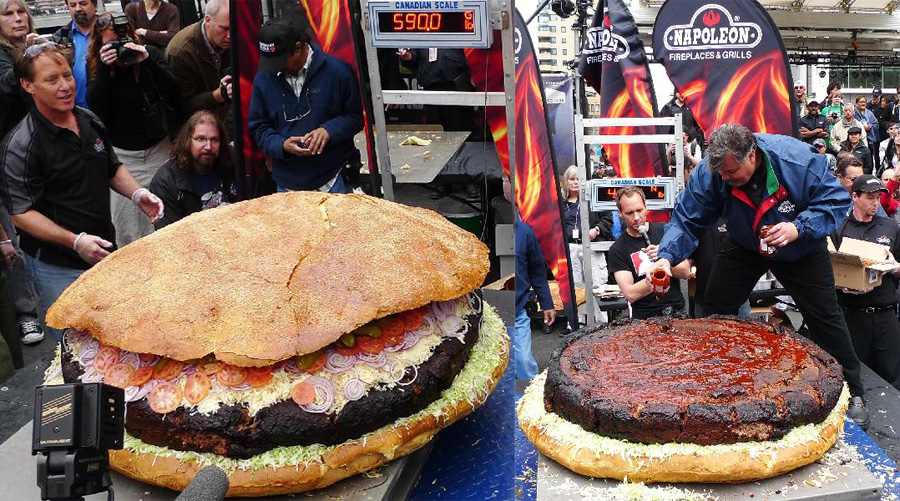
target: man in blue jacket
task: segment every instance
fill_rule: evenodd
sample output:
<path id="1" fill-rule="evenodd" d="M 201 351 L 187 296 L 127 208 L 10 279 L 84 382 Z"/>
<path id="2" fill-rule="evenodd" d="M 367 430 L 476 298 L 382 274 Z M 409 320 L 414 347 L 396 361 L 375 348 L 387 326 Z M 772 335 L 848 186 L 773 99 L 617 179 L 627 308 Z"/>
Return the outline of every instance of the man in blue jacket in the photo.
<path id="1" fill-rule="evenodd" d="M 721 216 L 728 224 L 729 236 L 720 249 L 710 274 L 704 314 L 736 314 L 741 303 L 746 300 L 761 275 L 769 269 L 794 299 L 818 344 L 841 363 L 852 395 L 848 416 L 863 428 L 868 427 L 869 417 L 862 398 L 864 391 L 860 377 L 860 362 L 854 350 L 845 320 L 837 301 L 834 278 L 825 239 L 846 216 L 850 205 L 850 196 L 829 171 L 825 157 L 813 153 L 809 145 L 791 137 L 753 133 L 739 124 L 724 124 L 711 133 L 706 157 L 692 172 L 685 190 L 681 193 L 661 243 L 653 269 L 662 268 L 671 275 L 671 263 L 682 261 L 696 249 L 699 236 Z"/>
<path id="2" fill-rule="evenodd" d="M 516 313 L 514 347 L 515 379 L 529 380 L 537 374 L 537 365 L 531 351 L 531 332 L 530 319 L 525 310 L 525 306 L 528 301 L 529 292 L 533 287 L 543 311 L 545 325 L 551 325 L 555 319 L 555 311 L 546 276 L 546 264 L 532 228 L 518 219 L 514 224 L 515 238 L 516 286 Z"/>
<path id="3" fill-rule="evenodd" d="M 248 126 L 258 146 L 271 161 L 272 175 L 279 191 L 298 190 L 314 190 L 341 193 L 349 192 L 341 175 L 342 168 L 360 156 L 352 139 L 363 127 L 361 100 L 357 80 L 351 67 L 346 63 L 325 53 L 321 48 L 312 44 L 308 35 L 288 21 L 279 19 L 267 22 L 259 31 L 260 60 L 257 74 L 254 80 L 248 118 Z"/>

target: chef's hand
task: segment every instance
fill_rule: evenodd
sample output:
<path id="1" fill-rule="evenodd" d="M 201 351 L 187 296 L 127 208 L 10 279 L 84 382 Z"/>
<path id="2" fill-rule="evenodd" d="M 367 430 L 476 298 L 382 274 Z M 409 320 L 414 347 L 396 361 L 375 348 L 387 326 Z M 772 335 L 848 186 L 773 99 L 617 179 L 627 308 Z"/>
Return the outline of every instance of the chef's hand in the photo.
<path id="1" fill-rule="evenodd" d="M 3 262 L 7 269 L 12 269 L 19 256 L 11 242 L 3 242 L 0 246 L 0 256 L 2 256 Z"/>
<path id="2" fill-rule="evenodd" d="M 672 275 L 671 264 L 668 259 L 664 258 L 660 258 L 653 263 L 649 268 L 646 274 L 648 278 L 652 275 L 655 270 L 661 269 L 665 272 L 667 276 L 671 277 Z"/>
<path id="3" fill-rule="evenodd" d="M 81 258 L 92 265 L 95 264 L 110 254 L 107 249 L 112 248 L 113 244 L 103 239 L 99 236 L 82 233 L 76 237 L 73 248 Z"/>
<path id="4" fill-rule="evenodd" d="M 552 310 L 547 310 L 543 311 L 544 321 L 545 325 L 549 325 L 548 326 L 553 324 L 556 318 L 556 311 L 551 309 Z"/>
<path id="5" fill-rule="evenodd" d="M 861 291 L 857 290 L 840 287 L 838 289 L 847 294 L 856 295 L 862 295 L 872 291 L 875 287 L 865 289 Z"/>
<path id="6" fill-rule="evenodd" d="M 651 261 L 656 261 L 658 257 L 658 251 L 659 245 L 651 245 L 640 250 L 646 253 Z"/>
<path id="7" fill-rule="evenodd" d="M 164 216 L 164 205 L 162 200 L 145 188 L 140 188 L 132 194 L 131 200 L 150 218 L 152 224 L 156 222 Z"/>
<path id="8" fill-rule="evenodd" d="M 796 226 L 791 222 L 782 222 L 775 225 L 767 232 L 767 236 L 764 240 L 767 245 L 779 247 L 783 247 L 796 240 L 799 236 L 799 232 Z"/>

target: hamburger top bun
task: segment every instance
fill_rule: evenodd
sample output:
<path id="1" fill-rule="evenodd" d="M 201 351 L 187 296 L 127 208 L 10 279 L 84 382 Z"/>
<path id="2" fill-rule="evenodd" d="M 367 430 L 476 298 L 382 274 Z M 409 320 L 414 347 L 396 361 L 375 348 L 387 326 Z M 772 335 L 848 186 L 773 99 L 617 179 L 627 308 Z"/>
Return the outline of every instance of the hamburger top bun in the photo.
<path id="1" fill-rule="evenodd" d="M 47 311 L 46 322 L 53 328 L 69 327 L 88 332 L 102 342 L 131 351 L 161 355 L 180 360 L 197 359 L 211 353 L 220 361 L 242 366 L 265 366 L 295 355 L 316 351 L 369 321 L 436 301 L 450 300 L 478 288 L 489 270 L 488 249 L 473 235 L 463 231 L 434 212 L 361 195 L 334 195 L 317 192 L 291 192 L 276 194 L 197 213 L 126 246 L 107 257 L 79 277 Z"/>

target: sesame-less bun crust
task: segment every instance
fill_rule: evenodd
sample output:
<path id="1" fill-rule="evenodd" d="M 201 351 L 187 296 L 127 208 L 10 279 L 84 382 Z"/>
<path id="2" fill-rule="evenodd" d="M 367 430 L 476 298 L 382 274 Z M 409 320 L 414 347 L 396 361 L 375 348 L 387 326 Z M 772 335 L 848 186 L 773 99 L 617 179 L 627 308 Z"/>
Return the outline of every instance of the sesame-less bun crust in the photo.
<path id="1" fill-rule="evenodd" d="M 47 325 L 58 328 L 70 327 L 87 332 L 104 343 L 135 352 L 161 355 L 180 360 L 196 359 L 213 353 L 219 361 L 242 366 L 265 366 L 295 355 L 313 352 L 367 322 L 436 301 L 450 300 L 473 290 L 482 283 L 489 269 L 487 246 L 434 212 L 361 195 L 336 195 L 313 192 L 282 193 L 199 212 L 128 245 L 104 259 L 77 279 L 47 311 Z"/>
<path id="2" fill-rule="evenodd" d="M 641 482 L 689 482 L 736 483 L 770 478 L 811 463 L 822 457 L 835 443 L 843 426 L 843 418 L 849 396 L 846 386 L 839 402 L 826 419 L 820 425 L 807 425 L 797 433 L 776 441 L 742 444 L 703 446 L 692 444 L 632 444 L 625 441 L 598 436 L 545 410 L 543 406 L 544 373 L 533 381 L 518 406 L 518 419 L 520 428 L 540 452 L 573 471 L 586 476 Z"/>
<path id="3" fill-rule="evenodd" d="M 493 366 L 479 376 L 472 372 L 466 373 L 467 365 L 453 385 L 473 392 L 472 397 L 451 399 L 438 415 L 423 411 L 409 418 L 382 428 L 359 439 L 349 441 L 328 450 L 320 456 L 297 464 L 248 470 L 227 469 L 230 485 L 227 496 L 250 497 L 300 492 L 325 487 L 345 478 L 371 469 L 416 450 L 427 442 L 441 429 L 463 417 L 483 403 L 496 386 L 507 366 L 509 353 L 509 341 L 502 323 L 491 308 L 487 306 L 485 328 L 481 342 L 485 344 L 477 358 L 484 360 L 494 360 Z M 176 490 L 183 490 L 204 465 L 194 460 L 183 460 L 173 456 L 136 452 L 129 448 L 126 440 L 126 449 L 110 451 L 110 464 L 114 470 L 140 481 Z M 469 364 L 480 363 L 471 359 Z M 478 388 L 470 387 L 478 383 Z"/>

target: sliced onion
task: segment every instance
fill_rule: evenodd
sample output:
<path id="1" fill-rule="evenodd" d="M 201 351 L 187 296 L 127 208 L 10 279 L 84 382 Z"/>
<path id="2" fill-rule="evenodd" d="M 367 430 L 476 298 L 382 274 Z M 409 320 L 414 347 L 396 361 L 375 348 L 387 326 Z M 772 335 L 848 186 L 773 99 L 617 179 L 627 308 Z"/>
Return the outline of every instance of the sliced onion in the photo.
<path id="1" fill-rule="evenodd" d="M 430 315 L 426 315 L 423 319 L 423 324 L 419 328 L 412 332 L 416 333 L 420 338 L 425 336 L 434 335 L 437 330 L 436 326 L 437 322 L 435 318 Z"/>
<path id="2" fill-rule="evenodd" d="M 84 366 L 90 365 L 93 360 L 97 354 L 99 350 L 95 347 L 90 347 L 87 343 L 83 343 L 80 347 L 78 355 L 78 359 L 80 363 Z"/>
<path id="3" fill-rule="evenodd" d="M 82 383 L 93 383 L 102 382 L 104 376 L 98 372 L 92 367 L 90 367 L 83 373 L 80 379 Z"/>
<path id="4" fill-rule="evenodd" d="M 416 380 L 418 375 L 418 371 L 417 366 L 414 365 L 410 367 L 413 369 L 414 374 L 412 378 L 407 382 L 401 382 L 402 380 L 402 375 L 400 380 L 395 381 L 398 385 L 405 386 L 411 384 Z M 405 375 L 405 370 L 404 372 L 404 377 Z"/>
<path id="5" fill-rule="evenodd" d="M 137 395 L 140 390 L 140 386 L 130 385 L 125 388 L 124 392 L 125 402 L 132 402 L 138 400 Z"/>
<path id="6" fill-rule="evenodd" d="M 317 400 L 321 399 L 324 401 L 319 404 L 314 403 L 299 407 L 310 413 L 324 413 L 330 408 L 334 400 L 335 389 L 331 382 L 327 379 L 319 376 L 311 376 L 304 380 L 316 388 Z"/>
<path id="7" fill-rule="evenodd" d="M 304 371 L 300 370 L 292 358 L 284 363 L 282 369 L 289 377 L 294 378 L 300 378 L 306 374 Z"/>
<path id="8" fill-rule="evenodd" d="M 405 351 L 410 349 L 414 347 L 419 342 L 420 338 L 412 333 L 407 333 L 404 337 L 404 341 L 400 345 L 402 346 L 402 350 Z"/>
<path id="9" fill-rule="evenodd" d="M 442 336 L 447 337 L 459 337 L 468 331 L 467 323 L 460 317 L 456 316 L 452 316 L 444 319 L 441 324 Z"/>
<path id="10" fill-rule="evenodd" d="M 355 401 L 361 399 L 365 394 L 365 388 L 361 380 L 357 378 L 349 381 L 344 386 L 344 394 L 346 398 L 350 401 Z"/>
<path id="11" fill-rule="evenodd" d="M 394 345 L 388 346 L 384 348 L 383 352 L 388 353 L 395 353 L 404 349 L 403 347 L 403 343 L 401 340 L 401 342 Z"/>
<path id="12" fill-rule="evenodd" d="M 140 386 L 139 389 L 134 398 L 134 401 L 140 400 L 147 396 L 160 382 L 157 380 L 151 379 L 146 383 Z"/>
<path id="13" fill-rule="evenodd" d="M 125 363 L 136 369 L 140 368 L 141 364 L 139 355 L 137 353 L 125 351 L 121 351 L 119 361 L 121 363 Z"/>
<path id="14" fill-rule="evenodd" d="M 86 340 L 82 340 L 82 347 L 88 347 L 95 350 L 99 351 L 100 345 L 99 340 L 91 336 L 84 334 Z"/>
<path id="15" fill-rule="evenodd" d="M 347 371 L 354 366 L 357 361 L 356 356 L 346 356 L 336 352 L 337 351 L 332 351 L 327 354 L 324 369 L 330 373 L 339 373 Z"/>
<path id="16" fill-rule="evenodd" d="M 189 376 L 198 370 L 198 369 L 197 365 L 191 364 L 186 366 L 185 366 L 180 377 L 183 376 Z"/>
<path id="17" fill-rule="evenodd" d="M 236 386 L 226 387 L 230 390 L 239 391 L 243 391 L 247 390 L 252 387 L 251 386 L 250 384 L 246 382 Z"/>
<path id="18" fill-rule="evenodd" d="M 457 304 L 455 300 L 449 300 L 451 301 L 436 302 L 434 303 L 435 307 L 434 308 L 435 316 L 440 320 L 442 320 L 448 316 L 455 315 L 456 311 Z"/>
<path id="19" fill-rule="evenodd" d="M 386 356 L 383 351 L 376 354 L 372 354 L 364 352 L 360 352 L 360 353 L 356 355 L 359 360 L 369 366 L 375 368 L 379 368 L 385 364 L 386 360 Z"/>
<path id="20" fill-rule="evenodd" d="M 468 295 L 469 305 L 474 311 L 476 313 L 481 313 L 483 306 L 483 300 L 478 294 L 472 293 Z"/>
<path id="21" fill-rule="evenodd" d="M 147 362 L 142 363 L 141 365 L 144 366 L 155 366 L 159 361 L 161 357 L 158 355 L 154 355 L 153 359 Z M 138 356 L 140 360 L 140 355 L 138 355 Z"/>

